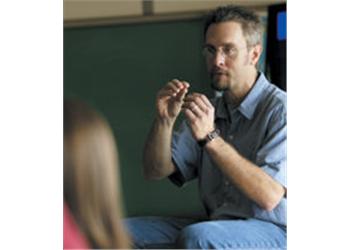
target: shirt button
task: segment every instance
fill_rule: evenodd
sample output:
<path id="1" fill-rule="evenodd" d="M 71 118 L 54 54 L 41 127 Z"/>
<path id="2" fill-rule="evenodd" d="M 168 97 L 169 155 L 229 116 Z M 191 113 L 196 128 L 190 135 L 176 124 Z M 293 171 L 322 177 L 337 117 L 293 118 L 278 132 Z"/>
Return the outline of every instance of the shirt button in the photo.
<path id="1" fill-rule="evenodd" d="M 233 140 L 234 136 L 233 135 L 229 135 L 229 139 L 232 140 Z"/>
<path id="2" fill-rule="evenodd" d="M 226 180 L 224 183 L 227 187 L 229 185 L 229 181 Z"/>

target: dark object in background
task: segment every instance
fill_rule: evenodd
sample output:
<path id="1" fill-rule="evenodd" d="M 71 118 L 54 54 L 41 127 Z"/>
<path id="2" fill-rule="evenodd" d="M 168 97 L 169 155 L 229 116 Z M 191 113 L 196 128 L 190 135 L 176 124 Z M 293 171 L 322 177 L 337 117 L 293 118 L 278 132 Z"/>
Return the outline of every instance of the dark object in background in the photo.
<path id="1" fill-rule="evenodd" d="M 267 37 L 266 60 L 266 75 L 270 78 L 271 82 L 286 91 L 286 43 L 287 39 L 286 34 L 286 4 L 281 4 L 277 5 L 272 5 L 268 7 L 268 14 Z"/>

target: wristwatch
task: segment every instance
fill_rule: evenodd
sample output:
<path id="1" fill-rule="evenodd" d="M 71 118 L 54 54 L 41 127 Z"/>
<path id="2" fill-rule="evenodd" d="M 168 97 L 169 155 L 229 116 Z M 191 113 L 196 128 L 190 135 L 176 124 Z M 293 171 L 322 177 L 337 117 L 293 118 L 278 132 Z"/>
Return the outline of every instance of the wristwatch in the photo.
<path id="1" fill-rule="evenodd" d="M 202 148 L 209 142 L 216 138 L 220 136 L 220 130 L 216 128 L 216 129 L 209 133 L 207 135 L 205 138 L 197 141 L 198 145 Z"/>

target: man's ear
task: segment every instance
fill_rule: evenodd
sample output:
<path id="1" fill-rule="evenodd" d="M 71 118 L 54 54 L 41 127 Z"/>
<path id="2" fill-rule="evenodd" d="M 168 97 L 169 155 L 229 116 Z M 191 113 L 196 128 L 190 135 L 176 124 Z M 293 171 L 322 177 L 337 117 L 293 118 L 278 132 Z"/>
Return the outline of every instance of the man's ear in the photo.
<path id="1" fill-rule="evenodd" d="M 250 61 L 252 65 L 256 66 L 258 62 L 262 52 L 262 45 L 260 44 L 256 44 L 258 45 L 253 46 L 251 50 L 251 61 Z"/>

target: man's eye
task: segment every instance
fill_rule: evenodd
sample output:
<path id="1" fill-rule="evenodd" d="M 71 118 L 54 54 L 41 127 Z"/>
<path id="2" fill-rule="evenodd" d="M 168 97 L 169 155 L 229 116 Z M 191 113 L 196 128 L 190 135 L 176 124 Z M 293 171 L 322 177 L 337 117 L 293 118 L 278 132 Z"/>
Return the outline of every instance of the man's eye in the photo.
<path id="1" fill-rule="evenodd" d="M 215 54 L 216 50 L 215 49 L 211 47 L 207 47 L 207 51 L 212 54 Z"/>
<path id="2" fill-rule="evenodd" d="M 223 50 L 225 54 L 230 55 L 234 54 L 236 51 L 236 49 L 232 47 L 226 47 L 228 48 L 224 48 Z"/>

